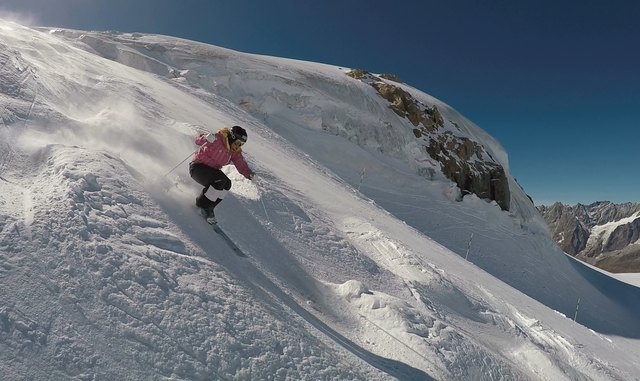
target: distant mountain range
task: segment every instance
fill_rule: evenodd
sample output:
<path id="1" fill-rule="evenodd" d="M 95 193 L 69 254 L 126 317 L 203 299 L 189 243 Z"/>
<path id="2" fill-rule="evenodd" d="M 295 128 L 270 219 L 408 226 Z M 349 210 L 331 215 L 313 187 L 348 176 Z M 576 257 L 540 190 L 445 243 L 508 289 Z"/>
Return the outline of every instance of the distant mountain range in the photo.
<path id="1" fill-rule="evenodd" d="M 609 202 L 597 202 L 589 205 L 579 204 L 572 206 L 556 203 L 550 206 L 540 206 L 538 209 L 548 224 L 554 239 L 565 252 L 591 264 L 610 272 L 640 272 L 640 203 L 630 203 L 616 204 Z"/>

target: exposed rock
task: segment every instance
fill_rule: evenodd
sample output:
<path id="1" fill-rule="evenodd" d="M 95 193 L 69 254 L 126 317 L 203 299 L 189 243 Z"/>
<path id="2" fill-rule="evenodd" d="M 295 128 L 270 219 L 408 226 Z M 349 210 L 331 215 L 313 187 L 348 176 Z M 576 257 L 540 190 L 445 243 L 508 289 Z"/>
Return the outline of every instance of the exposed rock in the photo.
<path id="1" fill-rule="evenodd" d="M 542 206 L 537 208 L 547 222 L 554 238 L 560 247 L 569 254 L 611 272 L 640 272 L 640 208 L 640 204 L 635 203 L 615 204 L 608 202 L 599 202 L 589 205 L 581 205 L 569 206 L 558 203 L 549 206 Z"/>
<path id="2" fill-rule="evenodd" d="M 597 266 L 610 272 L 619 273 L 640 272 L 639 266 L 640 260 L 640 250 L 635 247 L 627 247 L 618 251 L 614 251 L 602 256 L 596 263 Z"/>
<path id="3" fill-rule="evenodd" d="M 508 180 L 504 168 L 492 158 L 480 144 L 467 136 L 463 136 L 460 127 L 452 122 L 447 130 L 443 116 L 435 105 L 426 105 L 418 101 L 407 91 L 398 86 L 391 84 L 368 72 L 360 69 L 355 69 L 346 74 L 375 88 L 379 95 L 390 103 L 390 108 L 399 116 L 408 120 L 414 127 L 412 131 L 414 135 L 424 147 L 426 153 L 433 159 L 440 163 L 443 174 L 458 185 L 463 194 L 475 194 L 481 198 L 496 201 L 503 210 L 508 210 L 510 205 L 510 193 Z"/>
<path id="4" fill-rule="evenodd" d="M 510 193 L 504 168 L 490 159 L 482 147 L 478 143 L 467 138 L 455 137 L 450 133 L 432 137 L 430 146 L 425 147 L 430 156 L 441 163 L 443 173 L 457 184 L 463 193 L 474 193 L 479 197 L 496 201 L 503 210 L 508 210 L 510 203 Z"/>
<path id="5" fill-rule="evenodd" d="M 402 82 L 397 75 L 389 73 L 384 73 L 379 75 L 382 78 L 396 82 Z"/>
<path id="6" fill-rule="evenodd" d="M 346 73 L 346 75 L 359 80 L 366 79 L 364 78 L 369 77 L 373 78 L 372 74 L 364 70 L 360 69 L 353 69 Z"/>
<path id="7" fill-rule="evenodd" d="M 382 82 L 376 82 L 371 84 L 376 89 L 380 95 L 391 103 L 391 109 L 400 116 L 409 120 L 415 127 L 422 125 L 419 129 L 422 133 L 426 134 L 434 131 L 440 127 L 444 127 L 444 120 L 440 113 L 435 106 L 429 107 L 423 107 L 406 91 L 399 87 Z"/>

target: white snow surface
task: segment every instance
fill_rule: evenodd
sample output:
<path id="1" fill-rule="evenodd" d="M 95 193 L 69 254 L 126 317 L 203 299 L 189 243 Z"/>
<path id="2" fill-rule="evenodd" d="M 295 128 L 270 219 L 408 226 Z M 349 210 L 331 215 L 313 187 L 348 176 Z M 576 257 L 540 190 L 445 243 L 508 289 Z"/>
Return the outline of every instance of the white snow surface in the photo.
<path id="1" fill-rule="evenodd" d="M 400 119 L 372 88 L 345 75 L 347 68 L 249 54 L 165 36 L 31 28 L 0 20 L 0 374 L 3 380 L 512 380 L 640 380 L 640 290 L 581 264 L 557 250 L 533 205 L 511 176 L 512 209 L 505 213 L 494 203 L 461 194 L 413 144 L 410 122 Z M 238 257 L 200 217 L 193 204 L 200 187 L 188 177 L 187 163 L 196 133 L 238 124 L 250 132 L 244 151 L 258 178 L 252 184 L 230 167 L 224 169 L 233 181 L 231 193 L 216 210 L 220 225 L 248 257 Z M 508 168 L 507 155 L 497 141 L 448 106 L 421 91 L 402 85 L 423 103 L 440 107 L 448 124 L 482 142 L 493 157 Z M 419 175 L 427 167 L 436 170 L 431 179 Z"/>

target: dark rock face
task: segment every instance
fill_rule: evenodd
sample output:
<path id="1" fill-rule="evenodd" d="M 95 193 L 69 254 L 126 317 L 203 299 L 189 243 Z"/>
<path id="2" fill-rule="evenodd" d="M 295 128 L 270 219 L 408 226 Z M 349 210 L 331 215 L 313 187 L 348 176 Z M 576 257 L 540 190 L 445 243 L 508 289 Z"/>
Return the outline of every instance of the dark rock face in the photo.
<path id="1" fill-rule="evenodd" d="M 635 203 L 615 204 L 608 202 L 598 202 L 590 205 L 581 205 L 569 206 L 558 203 L 551 206 L 542 206 L 537 208 L 546 221 L 556 242 L 567 253 L 611 272 L 640 272 L 640 242 L 636 243 L 640 238 L 640 204 Z"/>
<path id="2" fill-rule="evenodd" d="M 440 162 L 443 173 L 450 179 L 455 182 L 464 193 L 473 193 L 481 198 L 495 200 L 503 210 L 509 210 L 510 192 L 504 168 L 493 160 L 478 143 L 467 138 L 453 137 L 447 133 L 431 137 L 431 144 L 425 148 L 428 154 L 434 159 Z"/>
<path id="3" fill-rule="evenodd" d="M 454 133 L 458 127 L 455 123 L 451 122 L 452 128 L 447 129 L 445 120 L 436 106 L 425 105 L 414 98 L 411 94 L 400 87 L 382 80 L 382 76 L 376 76 L 363 70 L 353 70 L 346 74 L 375 88 L 379 95 L 390 103 L 390 107 L 399 117 L 407 119 L 415 128 L 411 131 L 430 157 L 440 163 L 443 174 L 458 185 L 464 195 L 472 193 L 483 199 L 494 200 L 504 210 L 509 210 L 511 197 L 508 180 L 504 168 L 488 154 L 483 146 L 476 141 L 460 133 Z"/>
<path id="4" fill-rule="evenodd" d="M 371 84 L 377 91 L 380 95 L 391 103 L 390 108 L 400 116 L 407 119 L 415 126 L 423 125 L 421 131 L 432 132 L 440 127 L 444 127 L 444 120 L 435 106 L 423 108 L 409 93 L 399 87 L 382 82 L 375 82 Z"/>

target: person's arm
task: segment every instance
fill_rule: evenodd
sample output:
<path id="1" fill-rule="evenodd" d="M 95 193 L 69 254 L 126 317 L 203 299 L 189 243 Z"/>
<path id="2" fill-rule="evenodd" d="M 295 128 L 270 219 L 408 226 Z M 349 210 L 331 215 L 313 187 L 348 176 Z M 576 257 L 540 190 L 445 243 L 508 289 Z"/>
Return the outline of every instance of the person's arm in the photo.
<path id="1" fill-rule="evenodd" d="M 208 134 L 201 134 L 197 136 L 195 141 L 196 145 L 200 146 L 208 142 L 211 143 L 215 141 L 216 139 L 216 134 L 210 133 Z"/>
<path id="2" fill-rule="evenodd" d="M 240 174 L 242 174 L 245 178 L 250 179 L 253 177 L 253 173 L 244 159 L 244 158 L 241 153 L 236 153 L 234 154 L 233 154 L 231 159 L 234 165 Z"/>

